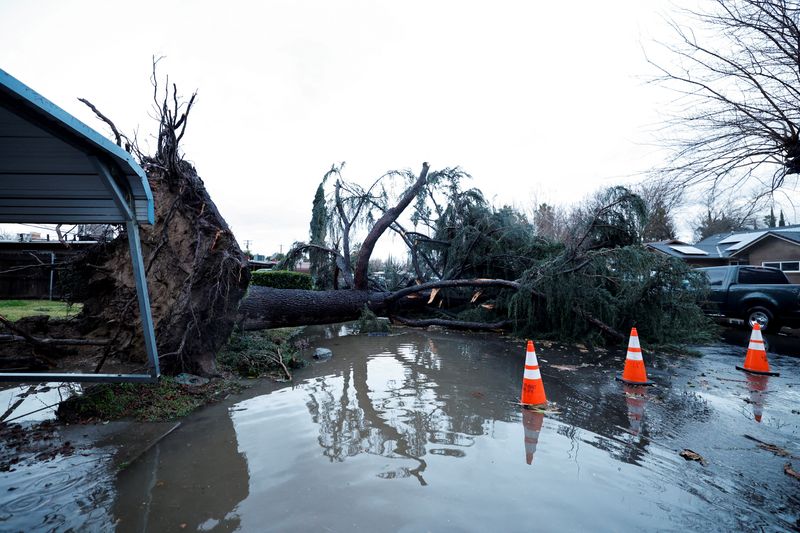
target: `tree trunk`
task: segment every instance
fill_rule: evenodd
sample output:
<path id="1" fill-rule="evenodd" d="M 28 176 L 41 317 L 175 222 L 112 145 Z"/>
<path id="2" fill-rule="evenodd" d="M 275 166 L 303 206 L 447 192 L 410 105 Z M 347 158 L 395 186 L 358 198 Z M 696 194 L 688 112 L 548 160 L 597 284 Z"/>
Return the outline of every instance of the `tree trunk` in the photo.
<path id="1" fill-rule="evenodd" d="M 357 319 L 366 305 L 377 314 L 382 314 L 385 309 L 384 300 L 391 293 L 368 291 L 346 290 L 314 291 L 295 289 L 280 289 L 252 286 L 246 297 L 239 306 L 240 324 L 244 329 L 262 329 L 304 325 L 333 323 Z"/>
<path id="2" fill-rule="evenodd" d="M 317 291 L 294 289 L 278 289 L 263 287 L 251 287 L 246 297 L 240 305 L 238 323 L 243 329 L 252 330 L 318 324 L 324 324 L 354 320 L 359 317 L 365 306 L 377 315 L 389 317 L 398 322 L 416 327 L 439 326 L 457 329 L 482 330 L 504 330 L 513 326 L 511 319 L 488 323 L 441 319 L 411 319 L 397 315 L 404 309 L 425 307 L 430 292 L 435 289 L 463 287 L 495 287 L 517 290 L 521 287 L 517 281 L 478 278 L 476 279 L 442 280 L 412 286 L 393 292 L 346 290 Z M 576 305 L 572 309 L 579 319 L 586 321 L 605 335 L 617 341 L 626 339 L 620 332 Z M 532 298 L 545 299 L 545 294 L 533 291 Z"/>

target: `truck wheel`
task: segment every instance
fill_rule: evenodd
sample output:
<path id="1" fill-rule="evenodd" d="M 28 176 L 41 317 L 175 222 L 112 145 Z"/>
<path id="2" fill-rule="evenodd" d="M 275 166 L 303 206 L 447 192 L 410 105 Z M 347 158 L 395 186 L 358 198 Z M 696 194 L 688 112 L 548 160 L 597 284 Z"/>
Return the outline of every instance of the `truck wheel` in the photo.
<path id="1" fill-rule="evenodd" d="M 776 325 L 773 317 L 773 313 L 768 309 L 764 307 L 754 307 L 747 311 L 747 318 L 746 322 L 751 329 L 756 323 L 758 323 L 762 331 L 768 331 L 772 332 Z"/>

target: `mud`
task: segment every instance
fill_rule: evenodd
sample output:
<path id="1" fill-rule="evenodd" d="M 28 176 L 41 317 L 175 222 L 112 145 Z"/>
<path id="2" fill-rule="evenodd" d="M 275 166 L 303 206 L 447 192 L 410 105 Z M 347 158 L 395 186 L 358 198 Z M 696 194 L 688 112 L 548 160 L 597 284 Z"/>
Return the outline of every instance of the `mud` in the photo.
<path id="1" fill-rule="evenodd" d="M 315 328 L 307 355 L 310 362 L 315 348 L 330 348 L 334 357 L 295 372 L 295 384 L 260 383 L 239 396 L 196 412 L 165 437 L 166 426 L 141 437 L 152 424 L 132 424 L 123 439 L 111 443 L 108 435 L 125 435 L 121 430 L 93 436 L 59 435 L 60 442 L 68 439 L 75 451 L 43 461 L 14 465 L 15 471 L 0 474 L 0 530 L 17 530 L 224 531 L 480 531 L 788 530 L 796 528 L 800 510 L 800 481 L 783 472 L 788 461 L 800 468 L 798 433 L 800 426 L 800 359 L 770 352 L 770 363 L 781 377 L 754 378 L 733 369 L 743 361 L 745 344 L 698 348 L 704 357 L 644 353 L 653 388 L 628 387 L 614 380 L 625 354 L 538 343 L 537 347 L 550 407 L 546 413 L 522 410 L 517 404 L 526 349 L 522 342 L 485 335 L 404 330 L 394 336 L 350 337 L 345 326 Z M 43 502 L 40 491 L 45 484 L 51 492 Z M 686 461 L 684 449 L 700 457 Z M 128 458 L 117 455 L 127 445 Z"/>

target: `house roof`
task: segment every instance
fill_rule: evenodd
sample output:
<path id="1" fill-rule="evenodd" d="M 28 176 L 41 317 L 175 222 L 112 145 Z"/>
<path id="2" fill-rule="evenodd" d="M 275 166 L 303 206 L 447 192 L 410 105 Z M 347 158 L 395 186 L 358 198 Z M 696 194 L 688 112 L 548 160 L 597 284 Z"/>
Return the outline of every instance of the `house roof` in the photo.
<path id="1" fill-rule="evenodd" d="M 671 256 L 698 261 L 720 259 L 720 257 L 714 250 L 707 247 L 701 247 L 695 244 L 691 244 L 679 241 L 671 240 L 673 241 L 664 241 L 645 243 L 646 246 Z"/>
<path id="2" fill-rule="evenodd" d="M 141 223 L 154 223 L 153 197 L 144 171 L 127 152 L 4 71 L 0 68 L 0 222 L 77 223 L 120 223 L 131 217 Z"/>
<path id="3" fill-rule="evenodd" d="M 672 256 L 694 261 L 701 261 L 706 260 L 713 261 L 734 257 L 767 238 L 778 238 L 796 244 L 800 247 L 800 225 L 795 225 L 747 232 L 731 232 L 713 235 L 701 240 L 694 244 L 689 244 L 678 241 L 663 241 L 646 243 L 646 246 Z"/>

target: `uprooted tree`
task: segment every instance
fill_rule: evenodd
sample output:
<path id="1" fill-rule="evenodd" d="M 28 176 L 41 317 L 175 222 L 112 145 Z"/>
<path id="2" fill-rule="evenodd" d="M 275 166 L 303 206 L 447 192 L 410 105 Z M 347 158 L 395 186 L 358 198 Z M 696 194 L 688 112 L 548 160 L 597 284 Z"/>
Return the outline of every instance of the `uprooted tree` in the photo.
<path id="1" fill-rule="evenodd" d="M 153 69 L 154 107 L 159 119 L 156 154 L 151 157 L 141 156 L 140 160 L 153 192 L 155 207 L 155 224 L 142 228 L 141 238 L 159 353 L 162 363 L 168 369 L 186 369 L 203 373 L 214 372 L 215 354 L 227 340 L 234 324 L 238 305 L 248 285 L 250 276 L 246 258 L 230 229 L 208 194 L 198 173 L 182 156 L 179 148 L 195 98 L 195 94 L 184 104 L 179 101 L 176 86 L 167 84 L 161 94 Z M 83 261 L 84 268 L 94 269 L 87 278 L 87 296 L 80 319 L 82 327 L 92 335 L 107 336 L 114 341 L 109 348 L 132 354 L 142 354 L 142 339 L 136 318 L 138 314 L 130 258 L 124 239 L 117 239 Z"/>
<path id="2" fill-rule="evenodd" d="M 120 133 L 113 123 L 88 101 L 84 101 L 111 129 L 118 144 L 134 154 L 147 174 L 155 205 L 155 224 L 141 227 L 141 242 L 160 361 L 166 372 L 186 370 L 206 374 L 215 372 L 215 354 L 227 341 L 235 322 L 238 304 L 246 290 L 250 277 L 246 258 L 192 165 L 183 159 L 179 149 L 196 95 L 184 102 L 180 100 L 175 84 L 159 87 L 154 60 L 152 79 L 154 110 L 159 126 L 155 155 L 142 154 L 137 142 Z M 47 346 L 40 339 L 79 337 L 89 344 L 81 348 L 81 355 L 94 361 L 95 372 L 100 372 L 109 359 L 144 363 L 144 346 L 130 255 L 123 229 L 118 229 L 116 238 L 100 244 L 78 260 L 59 266 L 72 284 L 74 300 L 83 301 L 83 310 L 76 320 L 58 324 L 18 324 L 15 334 L 24 334 L 26 327 L 38 335 L 26 339 L 40 362 Z M 68 352 L 61 341 L 57 351 Z"/>

